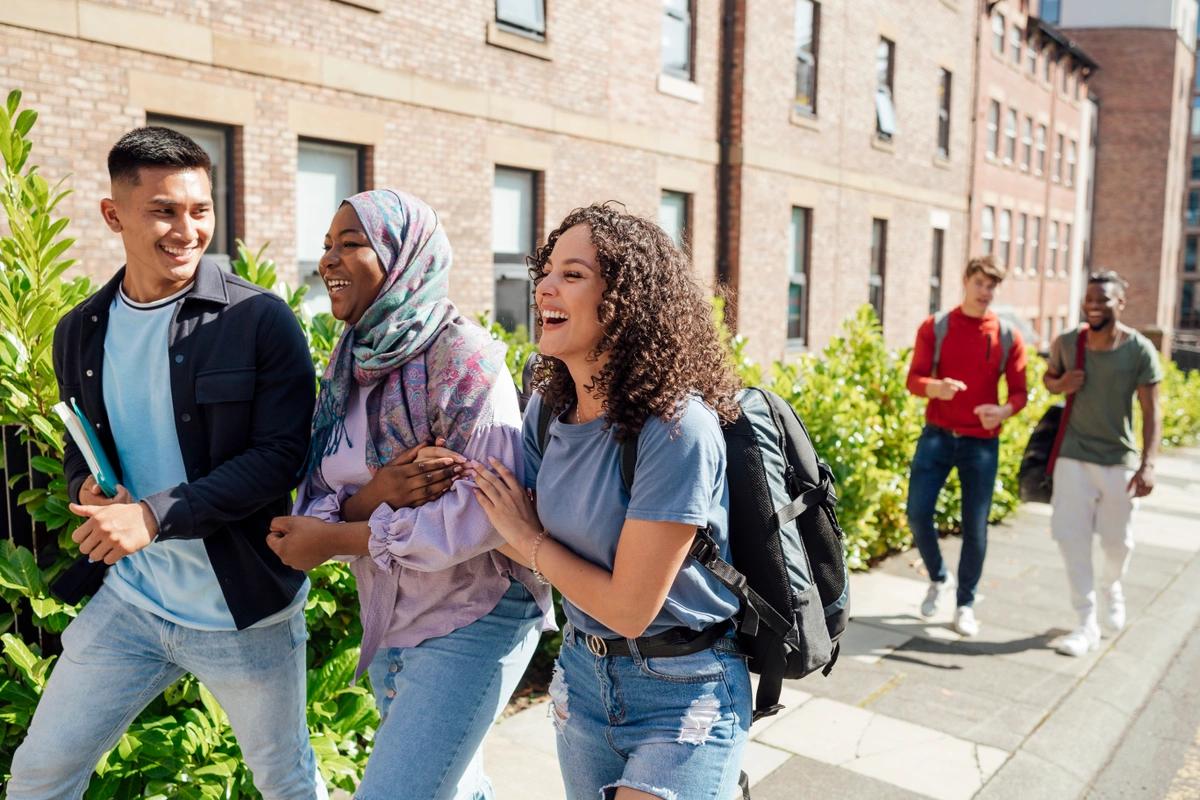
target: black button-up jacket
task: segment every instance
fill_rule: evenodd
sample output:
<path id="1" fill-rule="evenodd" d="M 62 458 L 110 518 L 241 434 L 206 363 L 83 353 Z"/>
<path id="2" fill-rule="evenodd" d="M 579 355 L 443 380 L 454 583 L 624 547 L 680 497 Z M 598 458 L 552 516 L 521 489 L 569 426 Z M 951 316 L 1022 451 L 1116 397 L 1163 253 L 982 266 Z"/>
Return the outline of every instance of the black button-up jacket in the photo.
<path id="1" fill-rule="evenodd" d="M 201 538 L 237 627 L 243 629 L 287 606 L 303 583 L 305 575 L 284 565 L 265 543 L 271 517 L 289 513 L 289 493 L 296 484 L 307 452 L 315 392 L 314 370 L 304 337 L 290 309 L 279 297 L 225 272 L 206 259 L 200 262 L 192 290 L 180 301 L 169 327 L 170 386 L 154 387 L 171 394 L 179 445 L 188 481 L 142 499 L 159 522 L 158 540 Z M 125 272 L 123 268 L 103 288 L 65 315 L 55 331 L 53 354 L 61 399 L 74 397 L 95 428 L 119 477 L 120 468 L 105 406 L 101 382 L 109 310 Z M 76 499 L 89 471 L 81 452 L 68 438 L 63 461 L 71 499 Z"/>

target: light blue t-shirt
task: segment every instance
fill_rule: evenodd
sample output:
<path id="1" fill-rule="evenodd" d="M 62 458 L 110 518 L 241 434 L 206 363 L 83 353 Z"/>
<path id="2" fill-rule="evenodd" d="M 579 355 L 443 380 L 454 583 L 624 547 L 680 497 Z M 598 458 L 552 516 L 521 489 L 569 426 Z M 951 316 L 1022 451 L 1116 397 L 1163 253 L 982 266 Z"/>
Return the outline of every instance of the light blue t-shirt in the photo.
<path id="1" fill-rule="evenodd" d="M 104 345 L 102 380 L 104 402 L 116 447 L 123 483 L 136 501 L 187 481 L 187 476 L 177 438 L 169 370 L 168 337 L 171 318 L 187 289 L 151 304 L 134 303 L 120 290 L 111 305 Z M 237 628 L 209 559 L 203 539 L 174 539 L 152 542 L 149 546 L 118 561 L 106 574 L 105 584 L 128 602 L 165 619 L 190 628 L 204 630 L 233 630 Z M 307 593 L 302 590 L 287 608 L 255 624 L 255 628 L 284 620 L 301 608 Z"/>
<path id="2" fill-rule="evenodd" d="M 525 482 L 536 490 L 539 519 L 553 538 L 586 560 L 612 571 L 618 542 L 625 519 L 678 522 L 702 528 L 707 526 L 728 561 L 728 495 L 725 442 L 716 413 L 699 399 L 692 398 L 678 423 L 650 417 L 639 436 L 637 465 L 631 495 L 625 491 L 620 472 L 620 446 L 602 417 L 583 424 L 569 424 L 556 417 L 551 423 L 544 455 L 537 440 L 537 423 L 542 398 L 536 394 L 531 398 L 524 421 Z M 650 636 L 680 625 L 697 631 L 731 617 L 738 609 L 737 599 L 697 562 L 687 558 L 669 591 L 663 607 L 643 635 Z M 570 624 L 585 633 L 610 638 L 618 635 L 564 599 L 563 607 Z"/>

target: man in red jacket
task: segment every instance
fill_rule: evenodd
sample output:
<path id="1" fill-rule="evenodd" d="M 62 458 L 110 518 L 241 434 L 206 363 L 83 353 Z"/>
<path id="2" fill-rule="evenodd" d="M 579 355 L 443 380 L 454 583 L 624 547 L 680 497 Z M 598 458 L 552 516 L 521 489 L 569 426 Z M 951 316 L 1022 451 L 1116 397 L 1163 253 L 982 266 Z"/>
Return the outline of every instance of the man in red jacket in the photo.
<path id="1" fill-rule="evenodd" d="M 1026 405 L 1026 356 L 1021 334 L 988 309 L 1006 272 L 987 256 L 970 260 L 964 273 L 962 304 L 950 312 L 929 317 L 918 330 L 906 386 L 915 395 L 928 398 L 925 424 L 911 466 L 907 512 L 908 520 L 931 582 L 920 612 L 927 617 L 935 615 L 942 598 L 956 583 L 941 557 L 934 517 L 937 498 L 952 468 L 957 470 L 962 489 L 962 548 L 960 557 L 955 628 L 963 636 L 973 636 L 980 630 L 972 607 L 986 552 L 987 526 L 998 464 L 1000 424 Z M 998 383 L 1003 375 L 1008 390 L 1005 404 L 999 404 Z"/>

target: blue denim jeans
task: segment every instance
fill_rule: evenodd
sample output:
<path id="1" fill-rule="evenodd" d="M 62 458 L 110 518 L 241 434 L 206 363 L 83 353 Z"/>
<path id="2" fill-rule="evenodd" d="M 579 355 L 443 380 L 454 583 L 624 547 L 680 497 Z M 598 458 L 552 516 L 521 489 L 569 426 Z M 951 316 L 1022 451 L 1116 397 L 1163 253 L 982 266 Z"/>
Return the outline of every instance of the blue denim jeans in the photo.
<path id="1" fill-rule="evenodd" d="M 101 754 L 112 748 L 139 712 L 165 688 L 189 671 L 211 691 L 226 712 L 258 791 L 267 799 L 309 800 L 327 797 L 324 784 L 318 775 L 306 725 L 305 653 L 306 629 L 302 612 L 274 625 L 237 631 L 203 631 L 179 626 L 121 600 L 111 589 L 102 587 L 62 635 L 63 653 L 56 663 L 25 738 L 14 755 L 8 793 L 9 800 L 43 800 L 81 797 Z"/>
<path id="2" fill-rule="evenodd" d="M 552 719 L 555 725 L 558 755 L 568 800 L 595 800 L 613 797 L 619 787 L 630 787 L 666 800 L 731 797 L 738 779 L 751 721 L 752 699 L 749 675 L 744 659 L 733 651 L 733 639 L 723 639 L 712 648 L 684 656 L 647 658 L 638 655 L 597 657 L 587 648 L 586 637 L 567 625 L 550 689 Z"/>
<path id="3" fill-rule="evenodd" d="M 958 606 L 972 606 L 981 575 L 987 547 L 987 528 L 998 466 L 999 442 L 997 438 L 985 439 L 955 435 L 943 429 L 927 425 L 920 436 L 911 466 L 907 512 L 910 528 L 931 580 L 944 581 L 947 572 L 940 550 L 934 519 L 936 502 L 952 468 L 957 470 L 962 490 L 962 546 L 959 564 L 957 602 Z"/>
<path id="4" fill-rule="evenodd" d="M 539 638 L 540 611 L 528 589 L 515 580 L 492 612 L 468 626 L 411 647 L 380 648 L 367 669 L 382 719 L 362 781 L 354 796 L 359 800 L 489 800 L 495 795 L 482 767 L 483 738 L 504 708 L 528 665 Z"/>

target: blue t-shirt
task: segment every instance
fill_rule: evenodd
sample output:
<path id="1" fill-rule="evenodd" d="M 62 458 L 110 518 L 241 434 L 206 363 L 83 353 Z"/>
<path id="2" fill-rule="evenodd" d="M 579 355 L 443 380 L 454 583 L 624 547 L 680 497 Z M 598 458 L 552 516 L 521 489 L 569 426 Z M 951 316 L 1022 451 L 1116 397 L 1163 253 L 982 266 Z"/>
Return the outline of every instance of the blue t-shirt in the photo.
<path id="1" fill-rule="evenodd" d="M 103 397 L 115 443 L 123 482 L 135 501 L 188 481 L 175 426 L 169 368 L 168 339 L 170 321 L 187 289 L 151 304 L 134 303 L 120 289 L 111 306 L 105 339 L 102 375 Z M 117 562 L 106 574 L 104 583 L 129 603 L 185 627 L 204 630 L 237 630 L 207 553 L 203 538 L 157 541 Z M 284 620 L 302 608 L 308 592 L 304 586 L 289 606 L 254 625 L 258 628 Z"/>
<path id="2" fill-rule="evenodd" d="M 620 472 L 620 446 L 602 417 L 583 424 L 569 424 L 556 417 L 551 423 L 544 455 L 537 440 L 537 420 L 542 406 L 540 395 L 532 396 L 524 419 L 525 485 L 536 490 L 539 519 L 553 538 L 581 557 L 608 570 L 613 570 L 618 541 L 626 519 L 678 522 L 702 528 L 707 526 L 728 561 L 728 495 L 725 442 L 716 413 L 698 398 L 691 398 L 679 423 L 654 417 L 647 421 L 638 439 L 638 457 L 631 495 L 624 488 Z M 650 636 L 678 626 L 699 630 L 731 617 L 739 607 L 736 598 L 698 563 L 688 557 L 672 585 L 663 606 L 643 635 Z M 563 606 L 569 622 L 583 633 L 612 638 L 618 635 L 564 599 Z"/>

